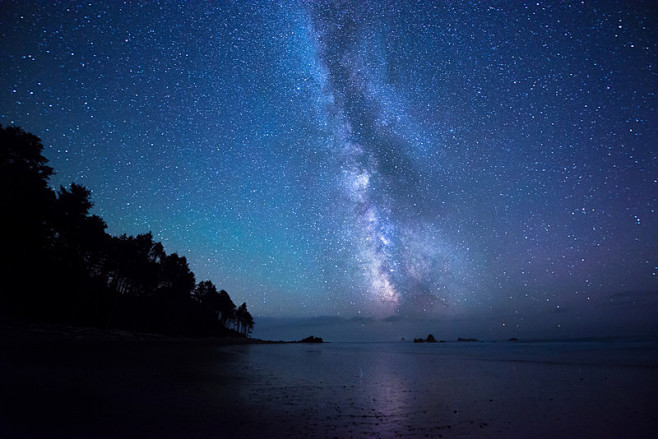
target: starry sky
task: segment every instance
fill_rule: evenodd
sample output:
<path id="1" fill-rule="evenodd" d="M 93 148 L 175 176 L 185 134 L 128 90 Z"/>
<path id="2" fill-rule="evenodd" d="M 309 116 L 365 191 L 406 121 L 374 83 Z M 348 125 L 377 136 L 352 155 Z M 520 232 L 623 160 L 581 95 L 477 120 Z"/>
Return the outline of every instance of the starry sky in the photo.
<path id="1" fill-rule="evenodd" d="M 89 2 L 0 0 L 0 124 L 18 126 L 43 138 L 45 154 L 57 172 L 52 186 L 77 182 L 91 189 L 95 213 L 104 218 L 112 235 L 152 232 L 168 251 L 186 256 L 198 280 L 210 279 L 240 303 L 246 301 L 260 328 L 274 328 L 276 319 L 362 326 L 396 325 L 391 336 L 436 322 L 456 322 L 481 336 L 510 334 L 658 333 L 654 320 L 658 307 L 658 119 L 656 113 L 658 7 L 653 1 L 319 1 Z"/>

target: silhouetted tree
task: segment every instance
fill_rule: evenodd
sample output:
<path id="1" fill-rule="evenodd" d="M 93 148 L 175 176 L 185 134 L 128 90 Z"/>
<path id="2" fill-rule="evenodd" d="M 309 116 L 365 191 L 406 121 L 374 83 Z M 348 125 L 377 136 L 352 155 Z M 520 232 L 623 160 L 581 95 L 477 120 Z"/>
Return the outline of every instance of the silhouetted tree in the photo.
<path id="1" fill-rule="evenodd" d="M 90 199 L 91 192 L 86 188 L 78 184 L 72 183 L 69 190 L 61 186 L 57 197 L 58 201 L 57 205 L 63 216 L 67 218 L 70 222 L 75 223 L 80 222 L 88 216 L 93 204 Z"/>
<path id="2" fill-rule="evenodd" d="M 212 282 L 208 280 L 209 281 L 200 281 L 195 288 L 193 296 L 199 303 L 208 303 L 211 298 L 214 294 L 218 295 L 219 294 L 216 287 Z"/>
<path id="3" fill-rule="evenodd" d="M 54 204 L 52 222 L 55 236 L 54 245 L 66 247 L 77 253 L 87 265 L 93 264 L 94 274 L 100 269 L 96 265 L 100 263 L 97 259 L 103 257 L 106 250 L 108 237 L 105 231 L 107 226 L 101 218 L 89 212 L 93 205 L 90 199 L 90 192 L 86 187 L 72 183 L 69 191 L 61 186 Z"/>
<path id="4" fill-rule="evenodd" d="M 47 193 L 52 193 L 48 187 L 48 180 L 53 174 L 53 168 L 45 164 L 49 161 L 42 154 L 43 146 L 39 138 L 16 127 L 3 128 L 0 124 L 0 178 L 5 189 L 12 188 L 2 192 L 3 201 L 14 197 L 19 198 L 23 194 L 29 193 L 33 195 Z"/>
<path id="5" fill-rule="evenodd" d="M 218 321 L 220 314 L 220 295 L 215 286 L 211 281 L 200 281 L 197 285 L 194 291 L 194 298 L 201 304 L 202 304 L 207 311 L 212 314 L 214 320 Z"/>
<path id="6" fill-rule="evenodd" d="M 162 269 L 160 278 L 159 293 L 163 293 L 172 298 L 185 299 L 190 299 L 196 284 L 194 275 L 189 268 L 186 258 L 175 253 L 164 257 L 161 263 Z"/>
<path id="7" fill-rule="evenodd" d="M 243 303 L 238 314 L 235 305 L 226 291 L 219 291 L 209 280 L 197 284 L 186 258 L 175 253 L 167 255 L 161 243 L 155 242 L 150 232 L 142 235 L 113 237 L 106 233 L 106 224 L 100 217 L 91 214 L 92 204 L 90 190 L 73 182 L 68 188 L 61 186 L 56 194 L 47 184 L 53 171 L 42 154 L 43 146 L 38 138 L 15 127 L 0 127 L 0 229 L 0 317 L 10 321 L 21 317 L 27 320 L 40 320 L 184 334 L 226 334 L 231 323 L 246 336 L 253 327 L 253 319 Z"/>
<path id="8" fill-rule="evenodd" d="M 249 312 L 247 312 L 245 318 L 245 324 L 246 328 L 245 335 L 248 336 L 252 333 L 254 326 L 254 320 L 252 316 Z"/>
<path id="9" fill-rule="evenodd" d="M 16 127 L 0 127 L 0 209 L 0 244 L 3 248 L 0 252 L 0 314 L 14 315 L 47 312 L 49 306 L 41 301 L 37 292 L 48 287 L 47 281 L 50 254 L 49 249 L 52 233 L 50 221 L 52 205 L 55 199 L 54 193 L 48 186 L 48 179 L 53 173 L 53 169 L 46 165 L 47 159 L 42 155 L 43 147 L 39 138 Z"/>
<path id="10" fill-rule="evenodd" d="M 51 305 L 51 311 L 59 314 L 61 320 L 74 324 L 92 322 L 91 315 L 96 313 L 98 307 L 102 306 L 98 301 L 103 293 L 100 289 L 104 288 L 104 266 L 108 237 L 105 231 L 106 225 L 100 217 L 90 214 L 90 210 L 93 205 L 90 198 L 90 191 L 81 185 L 72 184 L 69 190 L 61 186 L 52 209 L 51 223 L 53 234 L 50 244 L 51 252 L 51 273 L 48 280 L 55 289 L 48 295 L 56 301 L 57 305 Z"/>
<path id="11" fill-rule="evenodd" d="M 46 165 L 47 160 L 42 154 L 43 146 L 39 138 L 16 127 L 10 127 L 4 128 L 0 125 L 0 184 L 2 188 L 0 192 L 0 203 L 3 212 L 1 218 L 3 225 L 2 232 L 9 240 L 5 241 L 5 245 L 12 245 L 11 250 L 15 252 L 20 250 L 31 251 L 42 246 L 50 234 L 48 223 L 51 208 L 55 198 L 53 192 L 48 186 L 48 179 L 53 173 L 53 169 Z M 21 244 L 17 249 L 16 244 Z"/>
<path id="12" fill-rule="evenodd" d="M 195 289 L 194 297 L 199 303 L 203 305 L 204 309 L 212 315 L 213 321 L 223 329 L 228 329 L 229 325 L 235 322 L 236 311 L 236 307 L 228 294 L 225 290 L 218 291 L 214 284 L 209 281 L 201 281 Z"/>
<path id="13" fill-rule="evenodd" d="M 241 333 L 246 336 L 253 330 L 254 322 L 253 318 L 249 312 L 248 312 L 246 303 L 244 303 L 238 307 L 236 311 L 236 323 L 237 331 Z"/>
<path id="14" fill-rule="evenodd" d="M 124 235 L 113 239 L 111 252 L 113 256 L 108 265 L 108 280 L 113 290 L 122 295 L 139 296 L 152 296 L 163 283 L 162 274 L 163 270 L 162 263 L 167 256 L 160 242 L 154 242 L 151 232 L 134 237 Z"/>
<path id="15" fill-rule="evenodd" d="M 230 323 L 235 321 L 236 315 L 236 306 L 231 299 L 229 295 L 224 289 L 219 292 L 219 301 L 220 323 L 224 329 L 228 328 Z"/>

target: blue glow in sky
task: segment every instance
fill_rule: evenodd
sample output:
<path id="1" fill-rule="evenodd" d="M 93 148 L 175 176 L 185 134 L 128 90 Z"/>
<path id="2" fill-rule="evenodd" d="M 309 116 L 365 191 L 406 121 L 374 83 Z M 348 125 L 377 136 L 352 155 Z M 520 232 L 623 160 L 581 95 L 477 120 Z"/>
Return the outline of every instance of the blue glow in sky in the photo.
<path id="1" fill-rule="evenodd" d="M 465 317 L 507 322 L 521 329 L 556 321 L 575 328 L 585 315 L 592 322 L 606 304 L 626 303 L 621 311 L 628 319 L 658 304 L 658 121 L 656 113 L 658 11 L 654 2 L 377 2 L 373 1 L 209 2 L 41 2 L 0 0 L 0 124 L 19 126 L 41 137 L 56 175 L 52 184 L 82 183 L 93 191 L 94 212 L 105 219 L 112 234 L 152 232 L 168 251 L 186 255 L 198 280 L 210 279 L 239 302 L 246 301 L 258 324 L 258 317 L 329 317 L 420 320 Z"/>

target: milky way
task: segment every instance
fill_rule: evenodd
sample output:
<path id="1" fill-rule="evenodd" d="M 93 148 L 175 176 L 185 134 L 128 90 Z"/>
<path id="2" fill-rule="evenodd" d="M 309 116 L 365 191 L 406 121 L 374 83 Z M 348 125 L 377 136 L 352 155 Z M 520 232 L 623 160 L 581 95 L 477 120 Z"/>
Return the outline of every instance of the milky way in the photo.
<path id="1" fill-rule="evenodd" d="M 566 325 L 620 300 L 645 308 L 657 300 L 658 283 L 656 115 L 657 10 L 653 2 L 227 2 L 55 3 L 2 1 L 0 7 L 0 124 L 16 124 L 44 139 L 46 154 L 57 172 L 53 186 L 75 181 L 91 188 L 96 208 L 114 234 L 152 232 L 168 251 L 186 255 L 198 280 L 209 279 L 240 301 L 246 301 L 255 316 L 330 316 L 414 319 L 456 317 L 497 319 L 499 325 L 531 326 L 543 318 Z"/>
<path id="2" fill-rule="evenodd" d="M 409 118 L 399 106 L 395 108 L 390 102 L 399 98 L 388 84 L 384 64 L 387 34 L 367 17 L 377 13 L 373 4 L 360 8 L 339 3 L 323 3 L 310 6 L 312 47 L 316 47 L 317 62 L 323 73 L 319 78 L 324 102 L 328 103 L 325 114 L 330 149 L 340 168 L 339 180 L 346 205 L 340 213 L 348 219 L 343 231 L 354 248 L 352 256 L 357 272 L 353 288 L 357 303 L 365 301 L 364 312 L 388 315 L 401 312 L 420 311 L 428 312 L 438 305 L 446 306 L 448 290 L 444 288 L 446 279 L 456 268 L 445 261 L 445 244 L 438 238 L 442 231 L 419 216 L 423 208 L 431 210 L 435 198 L 420 186 L 427 176 L 421 167 L 411 161 L 417 139 L 405 137 L 404 132 L 409 130 Z"/>

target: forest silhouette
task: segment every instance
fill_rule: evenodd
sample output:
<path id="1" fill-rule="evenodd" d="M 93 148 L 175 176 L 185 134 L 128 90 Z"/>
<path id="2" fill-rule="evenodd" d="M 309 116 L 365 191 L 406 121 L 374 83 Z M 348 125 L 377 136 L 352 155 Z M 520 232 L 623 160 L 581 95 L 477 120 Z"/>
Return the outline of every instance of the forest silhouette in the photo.
<path id="1" fill-rule="evenodd" d="M 111 236 L 106 231 L 107 225 L 99 216 L 90 214 L 92 203 L 89 189 L 75 183 L 55 191 L 49 187 L 49 179 L 55 172 L 43 155 L 43 146 L 39 138 L 16 127 L 0 127 L 0 192 L 2 247 L 0 266 L 0 319 L 6 323 L 17 324 L 36 322 L 149 332 L 171 335 L 202 336 L 249 335 L 255 323 L 245 303 L 237 307 L 225 290 L 219 291 L 210 280 L 197 283 L 185 257 L 175 253 L 167 254 L 160 242 L 155 242 L 150 232 L 136 236 Z"/>

